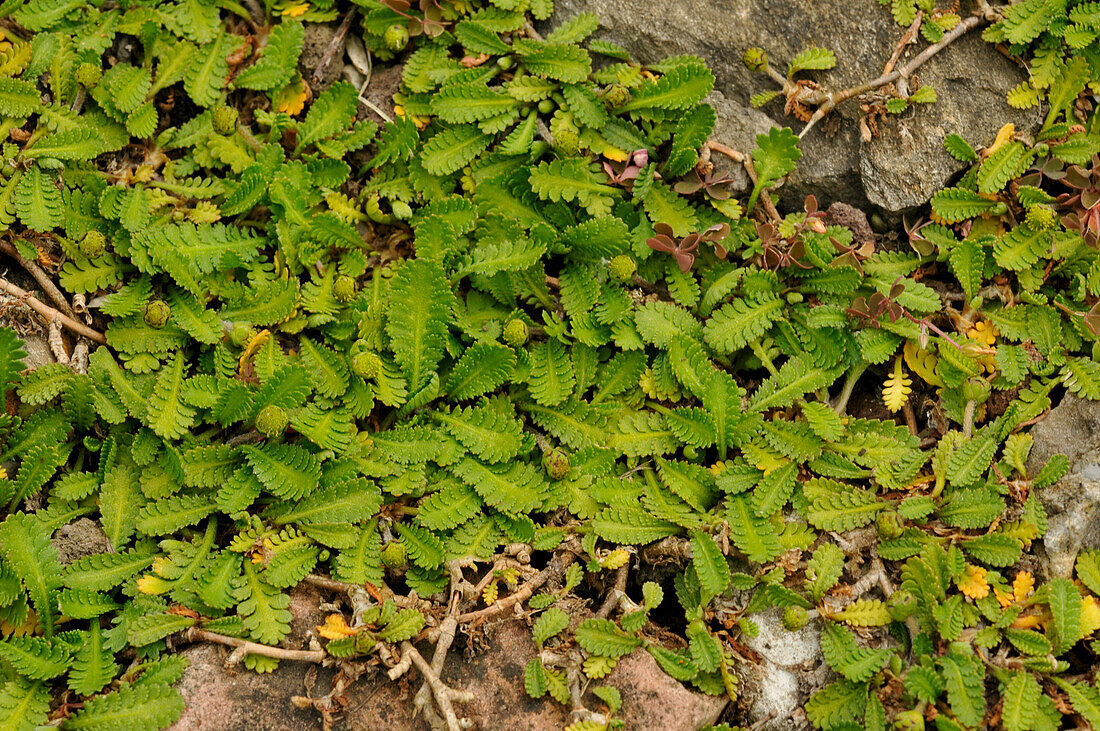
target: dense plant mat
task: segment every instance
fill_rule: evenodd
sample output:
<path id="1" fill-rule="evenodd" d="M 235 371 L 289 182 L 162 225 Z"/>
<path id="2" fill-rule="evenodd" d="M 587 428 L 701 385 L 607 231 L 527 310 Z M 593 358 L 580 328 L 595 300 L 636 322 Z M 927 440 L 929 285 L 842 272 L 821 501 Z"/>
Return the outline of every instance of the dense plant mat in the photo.
<path id="1" fill-rule="evenodd" d="M 645 647 L 668 674 L 706 693 L 736 695 L 755 612 L 778 606 L 791 630 L 819 620 L 823 655 L 838 675 L 804 709 L 816 727 L 1057 729 L 1062 723 L 1100 725 L 1096 633 L 1100 626 L 1100 552 L 1081 553 L 1074 577 L 1039 582 L 1016 565 L 1046 527 L 1037 492 L 1067 471 L 1063 456 L 1029 469 L 1030 426 L 1065 392 L 1100 398 L 1097 120 L 1076 99 L 1098 81 L 1092 54 L 1100 18 L 1095 4 L 1026 0 L 985 31 L 1043 68 L 1013 101 L 1050 102 L 1038 139 L 1005 133 L 982 150 L 953 135 L 946 149 L 972 167 L 933 201 L 931 220 L 873 242 L 827 222 L 815 202 L 779 218 L 769 190 L 793 170 L 801 153 L 789 128 L 761 135 L 749 155 L 708 143 L 716 113 L 703 101 L 715 82 L 702 60 L 685 56 L 642 67 L 611 42 L 590 39 L 598 21 L 581 14 L 542 37 L 531 24 L 551 16 L 552 0 L 362 2 L 356 9 L 320 4 L 7 2 L 0 65 L 0 112 L 6 137 L 0 210 L 10 256 L 57 278 L 60 299 L 91 306 L 90 336 L 106 339 L 88 358 L 22 373 L 19 337 L 0 329 L 0 463 L 0 728 L 165 728 L 183 709 L 173 686 L 186 665 L 168 646 L 191 640 L 236 645 L 234 659 L 261 673 L 284 661 L 387 664 L 392 678 L 413 667 L 429 681 L 424 711 L 456 729 L 462 701 L 437 675 L 457 628 L 524 607 L 541 651 L 524 673 L 527 693 L 578 709 L 577 730 L 616 727 L 620 692 L 600 683 L 624 654 Z M 378 62 L 404 61 L 397 117 L 381 125 L 366 120 L 358 89 L 343 80 L 323 89 L 299 62 L 307 23 L 345 18 Z M 306 580 L 347 596 L 310 650 L 287 650 L 289 590 Z M 82 516 L 97 521 L 113 549 L 62 566 L 50 534 Z M 712 173 L 712 153 L 749 163 L 756 186 L 739 202 Z M 673 580 L 636 581 L 639 554 L 678 562 Z M 870 551 L 871 581 L 843 582 L 846 556 Z M 831 54 L 811 48 L 786 76 L 832 66 Z M 940 11 L 924 33 L 935 44 L 962 19 Z M 935 8 L 894 0 L 902 24 Z M 439 664 L 425 662 L 412 642 L 435 642 Z"/>

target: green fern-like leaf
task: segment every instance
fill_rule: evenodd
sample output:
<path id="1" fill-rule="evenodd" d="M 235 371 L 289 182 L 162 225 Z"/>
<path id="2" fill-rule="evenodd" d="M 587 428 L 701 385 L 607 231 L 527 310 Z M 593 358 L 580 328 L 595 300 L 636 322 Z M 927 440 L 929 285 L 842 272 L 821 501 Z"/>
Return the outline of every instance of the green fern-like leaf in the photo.
<path id="1" fill-rule="evenodd" d="M 55 591 L 61 584 L 57 550 L 50 542 L 49 535 L 34 516 L 23 513 L 17 513 L 8 516 L 0 525 L 0 553 L 14 570 L 36 609 L 40 623 L 47 636 L 52 636 L 55 616 Z"/>
<path id="2" fill-rule="evenodd" d="M 387 319 L 387 329 L 397 361 L 402 367 L 411 389 L 419 389 L 427 382 L 442 356 L 445 335 L 448 329 L 452 297 L 450 287 L 438 265 L 422 260 L 414 260 L 404 264 L 391 286 L 391 296 Z"/>
<path id="3" fill-rule="evenodd" d="M 297 500 L 313 492 L 318 486 L 321 472 L 320 465 L 316 457 L 300 446 L 289 444 L 267 444 L 262 446 L 250 446 L 243 449 L 245 457 L 256 476 L 271 494 L 287 500 Z"/>
<path id="4" fill-rule="evenodd" d="M 179 693 L 166 684 L 142 684 L 125 686 L 114 692 L 99 696 L 87 702 L 84 707 L 62 723 L 62 728 L 67 730 L 90 729 L 97 731 L 156 731 L 167 727 L 177 720 L 184 710 L 184 702 Z"/>

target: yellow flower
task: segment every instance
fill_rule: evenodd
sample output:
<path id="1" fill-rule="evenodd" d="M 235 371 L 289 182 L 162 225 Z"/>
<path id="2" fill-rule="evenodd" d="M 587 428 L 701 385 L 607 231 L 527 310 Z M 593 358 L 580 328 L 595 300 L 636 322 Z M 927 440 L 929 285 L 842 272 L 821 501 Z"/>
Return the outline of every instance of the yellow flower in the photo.
<path id="1" fill-rule="evenodd" d="M 324 639 L 334 640 L 356 635 L 358 631 L 348 626 L 343 616 L 339 614 L 332 614 L 327 616 L 325 623 L 317 627 L 319 633 Z"/>
<path id="2" fill-rule="evenodd" d="M 984 598 L 989 594 L 990 586 L 986 578 L 987 570 L 981 567 L 967 565 L 964 576 L 957 582 L 957 586 L 964 595 L 973 600 Z"/>

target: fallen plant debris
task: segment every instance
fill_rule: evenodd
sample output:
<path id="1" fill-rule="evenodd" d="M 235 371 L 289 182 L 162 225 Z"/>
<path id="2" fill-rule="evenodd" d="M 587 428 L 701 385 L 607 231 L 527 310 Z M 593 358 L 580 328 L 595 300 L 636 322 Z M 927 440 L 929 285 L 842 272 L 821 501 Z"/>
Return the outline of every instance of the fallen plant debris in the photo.
<path id="1" fill-rule="evenodd" d="M 551 18 L 552 0 L 364 0 L 346 8 L 330 2 L 86 4 L 19 0 L 4 5 L 0 108 L 4 121 L 0 255 L 38 282 L 55 308 L 2 278 L 0 288 L 48 321 L 59 361 L 24 373 L 20 338 L 0 328 L 0 636 L 0 728 L 164 729 L 180 716 L 181 642 L 231 646 L 229 662 L 263 674 L 288 661 L 338 667 L 331 694 L 293 698 L 335 727 L 343 689 L 370 666 L 420 679 L 412 704 L 432 727 L 465 728 L 466 692 L 442 676 L 452 646 L 503 616 L 528 621 L 539 654 L 525 660 L 525 692 L 569 708 L 574 731 L 622 727 L 620 690 L 603 682 L 624 656 L 642 649 L 673 679 L 733 701 L 753 662 L 754 614 L 775 608 L 791 632 L 815 621 L 832 675 L 801 711 L 816 728 L 1055 729 L 1067 724 L 1100 726 L 1096 633 L 1100 628 L 1100 551 L 1081 552 L 1073 576 L 1034 577 L 1023 564 L 1048 522 L 1037 492 L 1059 481 L 1069 464 L 1061 454 L 1029 471 L 1030 427 L 1066 392 L 1100 401 L 1100 268 L 1093 183 L 1100 120 L 1083 104 L 1100 17 L 1093 3 L 1032 0 L 962 18 L 925 0 L 892 0 L 891 9 L 906 33 L 873 89 L 894 83 L 891 114 L 935 95 L 898 86 L 927 58 L 978 24 L 1042 69 L 1018 96 L 1051 108 L 1036 140 L 1007 127 L 983 150 L 952 134 L 945 149 L 971 167 L 900 240 L 858 241 L 808 199 L 801 210 L 781 215 L 771 194 L 802 157 L 792 129 L 772 129 L 743 152 L 713 140 L 712 73 L 692 55 L 643 66 L 596 33 L 597 18 L 583 13 L 540 35 L 532 23 Z M 394 119 L 381 126 L 360 117 L 361 89 L 343 80 L 316 90 L 347 36 L 378 61 L 404 63 Z M 794 75 L 834 64 L 833 53 L 810 48 L 779 79 L 791 111 L 813 122 L 856 91 L 830 95 Z M 288 647 L 290 589 L 307 581 L 333 600 L 307 647 Z M 111 550 L 61 563 L 53 532 L 84 518 L 97 521 Z M 299 68 L 307 23 L 340 21 L 315 68 Z M 745 165 L 754 188 L 738 201 L 709 162 L 713 151 Z M 919 32 L 931 45 L 904 61 Z M 767 57 L 753 50 L 745 62 L 766 71 Z"/>

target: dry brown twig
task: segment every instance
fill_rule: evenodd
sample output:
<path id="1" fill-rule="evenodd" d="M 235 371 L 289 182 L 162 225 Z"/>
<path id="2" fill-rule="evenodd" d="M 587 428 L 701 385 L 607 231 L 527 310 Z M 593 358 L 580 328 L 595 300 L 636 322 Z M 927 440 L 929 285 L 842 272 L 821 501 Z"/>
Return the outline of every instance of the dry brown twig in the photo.
<path id="1" fill-rule="evenodd" d="M 629 569 L 629 561 L 621 566 L 617 571 L 614 584 L 608 593 L 602 605 L 595 615 L 599 618 L 604 619 L 609 617 L 619 605 L 625 595 L 627 580 Z"/>
<path id="2" fill-rule="evenodd" d="M 801 140 L 817 123 L 838 105 L 854 97 L 890 84 L 901 82 L 901 88 L 905 88 L 904 84 L 917 69 L 949 45 L 970 31 L 976 28 L 986 19 L 982 16 L 974 15 L 961 21 L 943 36 L 940 41 L 929 46 L 902 67 L 885 73 L 870 81 L 838 92 L 828 92 L 818 89 L 805 89 L 784 78 L 769 67 L 770 75 L 780 83 L 785 95 L 796 97 L 796 101 L 804 105 L 817 107 L 816 110 L 798 136 Z"/>
<path id="3" fill-rule="evenodd" d="M 459 624 L 465 624 L 477 621 L 482 621 L 497 616 L 513 606 L 530 598 L 536 590 L 545 584 L 553 577 L 562 577 L 570 564 L 576 559 L 576 555 L 570 551 L 556 553 L 549 565 L 515 592 L 482 609 L 464 613 L 458 616 L 457 620 Z"/>
<path id="4" fill-rule="evenodd" d="M 336 55 L 344 47 L 344 42 L 357 11 L 357 7 L 353 5 L 350 10 L 346 13 L 329 44 L 326 48 L 316 68 L 311 76 L 311 82 L 316 85 L 322 81 L 326 71 Z"/>
<path id="5" fill-rule="evenodd" d="M 323 662 L 326 655 L 323 650 L 292 650 L 264 645 L 207 631 L 196 627 L 191 627 L 184 635 L 189 642 L 208 642 L 236 648 L 234 652 L 234 657 L 239 651 L 241 657 L 246 654 L 254 654 L 277 659 L 318 663 Z"/>
<path id="6" fill-rule="evenodd" d="M 34 297 L 28 292 L 0 277 L 0 291 L 21 300 L 45 319 L 47 323 L 56 320 L 69 329 L 100 344 L 106 344 L 105 336 L 101 333 L 49 306 Z"/>
<path id="7" fill-rule="evenodd" d="M 14 245 L 6 241 L 0 241 L 0 251 L 14 258 L 26 271 L 32 275 L 39 285 L 55 304 L 62 313 L 73 319 L 77 319 L 77 314 L 64 295 L 57 287 L 52 280 L 34 261 L 27 259 L 21 255 Z"/>

